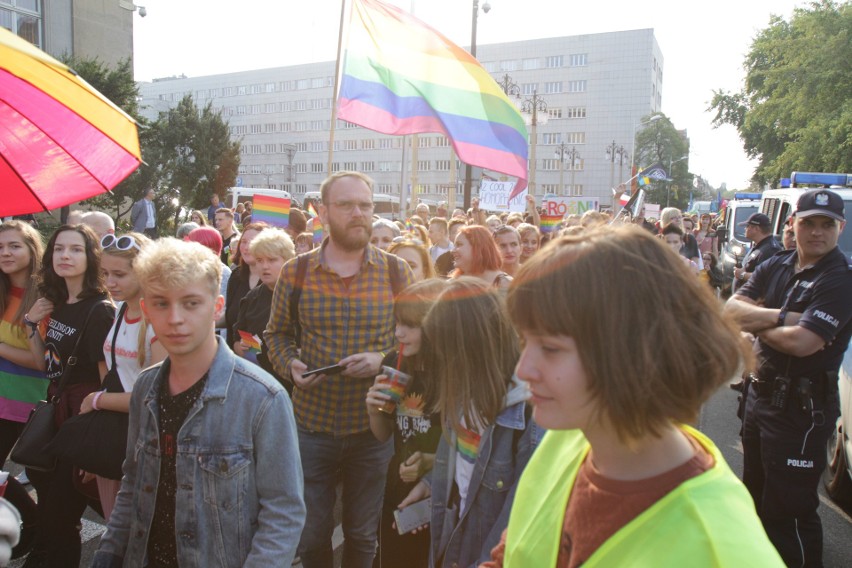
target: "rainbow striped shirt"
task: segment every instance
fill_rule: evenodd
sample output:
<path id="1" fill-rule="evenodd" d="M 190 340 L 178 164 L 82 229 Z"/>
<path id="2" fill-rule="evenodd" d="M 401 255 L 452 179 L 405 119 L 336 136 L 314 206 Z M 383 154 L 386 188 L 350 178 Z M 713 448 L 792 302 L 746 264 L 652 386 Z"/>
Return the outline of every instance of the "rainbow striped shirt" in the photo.
<path id="1" fill-rule="evenodd" d="M 0 418 L 16 422 L 26 422 L 35 403 L 45 398 L 49 382 L 42 371 L 26 368 L 0 356 Z M 9 302 L 0 322 L 0 341 L 12 347 L 29 350 L 26 328 L 14 319 L 22 300 L 25 291 L 21 288 L 12 287 L 9 296 Z"/>

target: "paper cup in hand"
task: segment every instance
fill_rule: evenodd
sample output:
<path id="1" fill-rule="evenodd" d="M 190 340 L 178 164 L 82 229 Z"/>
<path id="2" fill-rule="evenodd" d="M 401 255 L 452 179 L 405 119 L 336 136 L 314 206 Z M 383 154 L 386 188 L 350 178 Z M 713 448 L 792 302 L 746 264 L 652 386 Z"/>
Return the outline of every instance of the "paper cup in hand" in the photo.
<path id="1" fill-rule="evenodd" d="M 391 397 L 391 399 L 381 406 L 379 410 L 388 414 L 393 414 L 397 405 L 402 399 L 404 395 L 411 376 L 398 370 L 388 366 L 383 366 L 382 373 L 387 379 L 383 382 L 388 386 L 381 388 L 381 392 Z"/>

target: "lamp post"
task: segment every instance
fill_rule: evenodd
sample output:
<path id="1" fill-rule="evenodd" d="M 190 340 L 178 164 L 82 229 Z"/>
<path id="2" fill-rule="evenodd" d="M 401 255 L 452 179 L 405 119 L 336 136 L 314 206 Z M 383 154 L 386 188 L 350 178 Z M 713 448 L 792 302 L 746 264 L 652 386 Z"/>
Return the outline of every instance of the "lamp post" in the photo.
<path id="1" fill-rule="evenodd" d="M 623 145 L 618 145 L 614 139 L 611 144 L 606 147 L 606 158 L 611 161 L 611 179 L 610 181 L 611 191 L 615 189 L 614 178 L 614 166 L 617 156 L 621 161 L 626 151 Z M 615 194 L 613 191 L 611 199 L 611 204 L 614 214 L 615 212 Z"/>
<path id="2" fill-rule="evenodd" d="M 560 161 L 560 190 L 563 195 L 567 195 L 564 189 L 564 185 L 563 181 L 564 177 L 564 163 L 566 159 L 570 159 L 571 177 L 571 190 L 573 194 L 575 168 L 576 160 L 580 158 L 579 154 L 573 146 L 569 149 L 565 143 L 561 142 L 555 151 L 555 155 Z"/>
<path id="3" fill-rule="evenodd" d="M 669 207 L 671 186 L 673 181 L 673 175 L 672 166 L 676 163 L 688 159 L 688 154 L 676 160 L 672 160 L 670 155 L 670 161 L 668 173 L 670 179 L 667 184 L 666 207 Z"/>
<path id="4" fill-rule="evenodd" d="M 547 105 L 544 99 L 534 91 L 532 96 L 522 101 L 520 109 L 526 123 L 531 126 L 530 135 L 529 184 L 529 195 L 537 195 L 536 184 L 536 159 L 537 137 L 537 127 L 539 124 L 543 125 L 548 122 Z"/>
<path id="5" fill-rule="evenodd" d="M 512 79 L 510 75 L 504 74 L 501 80 L 497 82 L 503 92 L 509 97 L 513 97 L 517 99 L 520 97 L 520 88 Z"/>
<path id="6" fill-rule="evenodd" d="M 479 5 L 479 0 L 472 0 L 472 7 L 471 42 L 470 52 L 473 57 L 476 58 L 477 40 L 477 28 Z M 464 208 L 467 212 L 471 203 L 472 181 L 472 166 L 469 164 L 465 164 L 465 176 L 463 192 Z M 482 8 L 483 12 L 487 14 L 491 8 L 490 4 L 486 0 L 483 4 Z"/>
<path id="7" fill-rule="evenodd" d="M 630 176 L 632 177 L 634 174 L 633 170 L 635 163 L 635 142 L 638 129 L 643 126 L 646 126 L 663 118 L 663 115 L 658 114 L 651 117 L 646 121 L 640 122 L 634 126 L 632 139 L 631 142 L 631 152 Z"/>

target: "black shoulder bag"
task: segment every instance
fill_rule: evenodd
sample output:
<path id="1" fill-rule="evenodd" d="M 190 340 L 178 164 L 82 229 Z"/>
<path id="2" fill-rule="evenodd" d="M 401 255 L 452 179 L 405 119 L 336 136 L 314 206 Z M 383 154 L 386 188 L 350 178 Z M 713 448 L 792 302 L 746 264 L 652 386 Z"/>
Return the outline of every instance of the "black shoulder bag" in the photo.
<path id="1" fill-rule="evenodd" d="M 122 467 L 126 454 L 129 413 L 104 410 L 96 410 L 83 414 L 79 414 L 65 421 L 44 451 L 54 457 L 69 461 L 80 469 L 109 479 L 118 480 L 122 479 Z M 115 349 L 118 332 L 123 320 L 127 305 L 125 302 L 116 317 L 117 324 L 112 339 L 111 366 L 102 383 L 104 390 L 111 393 L 120 393 L 125 392 L 117 370 Z"/>
<path id="2" fill-rule="evenodd" d="M 31 412 L 27 422 L 10 454 L 11 459 L 18 464 L 40 471 L 52 471 L 56 464 L 56 457 L 45 450 L 48 445 L 57 433 L 57 427 L 55 421 L 56 407 L 65 388 L 71 369 L 77 362 L 77 351 L 92 314 L 103 302 L 98 302 L 89 311 L 61 375 L 55 395 L 48 400 L 39 401 Z"/>

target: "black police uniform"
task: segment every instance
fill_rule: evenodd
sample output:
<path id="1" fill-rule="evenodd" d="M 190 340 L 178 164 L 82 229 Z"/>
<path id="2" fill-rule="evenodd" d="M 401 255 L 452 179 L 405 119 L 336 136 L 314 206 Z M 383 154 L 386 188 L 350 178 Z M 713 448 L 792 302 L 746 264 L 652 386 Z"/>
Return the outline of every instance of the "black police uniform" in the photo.
<path id="1" fill-rule="evenodd" d="M 825 348 L 807 357 L 796 357 L 777 351 L 759 339 L 754 342 L 759 365 L 756 376 L 749 389 L 743 427 L 744 467 L 743 480 L 753 497 L 766 532 L 788 566 L 822 566 L 822 526 L 817 512 L 819 480 L 826 465 L 826 444 L 839 416 L 837 373 L 852 332 L 852 267 L 841 250 L 836 247 L 815 264 L 796 272 L 797 251 L 780 252 L 760 265 L 737 294 L 763 303 L 765 307 L 803 313 L 797 324 L 815 333 L 826 342 Z M 777 377 L 789 379 L 786 409 L 773 405 L 773 399 L 782 383 Z"/>
<path id="2" fill-rule="evenodd" d="M 752 274 L 759 265 L 773 256 L 783 249 L 771 233 L 754 246 L 744 259 L 742 264 L 744 272 Z M 735 282 L 734 291 L 743 285 L 744 281 Z"/>

